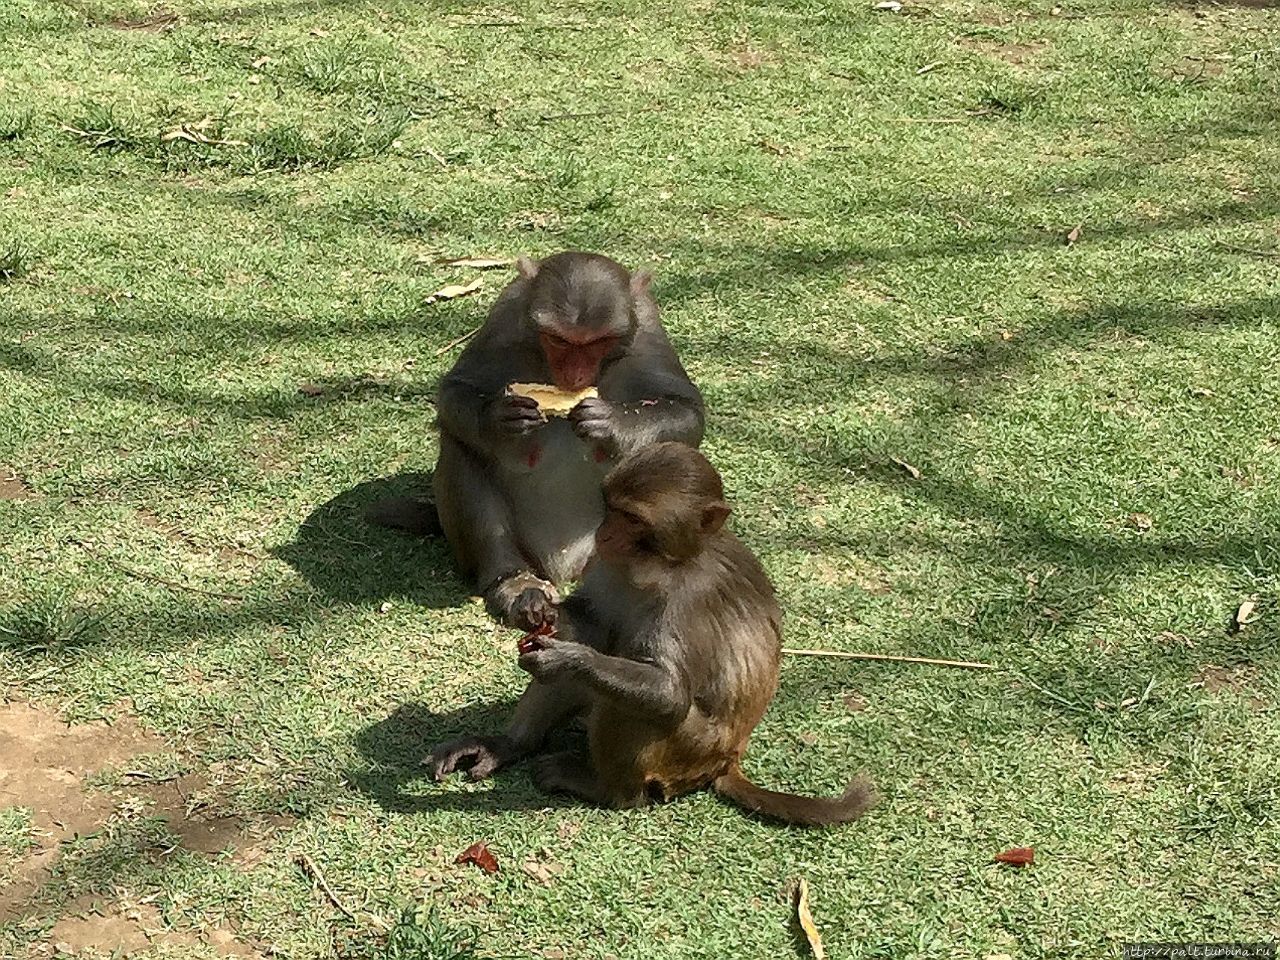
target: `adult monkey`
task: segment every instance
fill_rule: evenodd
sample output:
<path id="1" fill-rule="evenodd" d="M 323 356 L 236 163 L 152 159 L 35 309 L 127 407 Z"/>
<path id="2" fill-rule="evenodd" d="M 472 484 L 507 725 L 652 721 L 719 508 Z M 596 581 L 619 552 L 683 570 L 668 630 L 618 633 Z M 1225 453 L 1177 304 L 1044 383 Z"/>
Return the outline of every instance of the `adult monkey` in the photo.
<path id="1" fill-rule="evenodd" d="M 476 582 L 492 615 L 512 625 L 531 630 L 555 615 L 556 585 L 578 577 L 594 548 L 594 533 L 603 518 L 602 479 L 617 460 L 648 445 L 673 440 L 697 447 L 704 433 L 703 401 L 678 359 L 659 320 L 648 271 L 632 273 L 608 256 L 568 251 L 535 261 L 522 256 L 517 262 L 518 277 L 501 292 L 486 321 L 441 383 L 437 405 L 441 447 L 433 479 L 439 521 L 463 573 Z M 599 397 L 581 400 L 566 418 L 545 418 L 531 398 L 506 394 L 512 382 L 548 382 L 568 392 L 595 385 Z M 386 525 L 423 529 L 422 518 L 395 508 L 375 508 L 371 518 Z"/>

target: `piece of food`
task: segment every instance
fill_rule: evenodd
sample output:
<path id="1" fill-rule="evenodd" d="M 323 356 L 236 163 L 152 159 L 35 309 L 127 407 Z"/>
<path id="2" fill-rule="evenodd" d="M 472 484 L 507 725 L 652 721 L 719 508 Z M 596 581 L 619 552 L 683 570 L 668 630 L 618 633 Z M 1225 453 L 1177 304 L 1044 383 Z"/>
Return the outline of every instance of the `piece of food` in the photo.
<path id="1" fill-rule="evenodd" d="M 537 650 L 543 649 L 545 645 L 542 641 L 543 637 L 554 635 L 554 627 L 548 624 L 543 624 L 535 630 L 525 635 L 518 640 L 517 644 L 519 655 L 524 655 Z"/>
<path id="2" fill-rule="evenodd" d="M 508 385 L 507 390 L 509 394 L 527 397 L 535 400 L 543 413 L 549 416 L 565 416 L 583 399 L 599 397 L 595 386 L 587 387 L 579 391 L 565 391 L 551 384 L 525 383 L 516 382 Z"/>

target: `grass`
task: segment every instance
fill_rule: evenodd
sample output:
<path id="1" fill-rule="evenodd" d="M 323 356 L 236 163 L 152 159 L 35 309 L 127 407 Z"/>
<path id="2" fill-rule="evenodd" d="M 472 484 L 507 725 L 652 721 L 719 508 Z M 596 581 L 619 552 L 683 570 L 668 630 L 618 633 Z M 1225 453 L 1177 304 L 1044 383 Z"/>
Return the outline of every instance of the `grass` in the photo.
<path id="1" fill-rule="evenodd" d="M 1280 12 L 1255 6 L 1083 0 L 1078 4 L 946 0 L 889 14 L 860 3 L 426 5 L 408 0 L 170 0 L 163 9 L 128 0 L 0 4 L 0 91 L 23 91 L 0 124 L 0 462 L 40 496 L 0 503 L 0 683 L 72 720 L 128 712 L 172 744 L 175 765 L 205 777 L 219 813 L 298 817 L 256 864 L 190 854 L 154 858 L 134 830 L 76 841 L 31 917 L 0 924 L 0 954 L 22 954 L 83 891 L 128 890 L 183 930 L 223 921 L 279 956 L 724 958 L 803 955 L 790 924 L 789 884 L 803 873 L 833 958 L 1105 957 L 1126 940 L 1280 939 L 1280 620 L 1280 369 L 1275 352 L 1280 312 Z M 790 645 L 989 660 L 997 673 L 794 659 L 748 757 L 749 772 L 770 785 L 828 793 L 865 767 L 885 797 L 865 822 L 835 834 L 806 834 L 753 822 L 707 795 L 627 814 L 546 802 L 519 771 L 483 787 L 426 782 L 416 760 L 435 739 L 497 724 L 521 686 L 507 634 L 495 631 L 455 577 L 445 549 L 365 528 L 359 508 L 432 464 L 431 387 L 452 359 L 436 350 L 473 327 L 505 278 L 491 272 L 479 297 L 423 306 L 437 288 L 473 278 L 446 258 L 590 248 L 654 268 L 669 330 L 710 405 L 707 451 L 727 476 L 738 532 L 758 551 L 780 589 Z M 493 877 L 452 865 L 457 852 L 483 838 L 504 868 Z M 356 916 L 339 913 L 292 864 L 306 852 Z M 0 810 L 0 849 L 26 849 L 27 815 Z M 1022 844 L 1038 851 L 1029 870 L 995 869 L 992 854 Z M 520 867 L 542 856 L 565 867 L 545 884 Z M 1251 597 L 1259 620 L 1232 634 L 1230 615 Z M 184 123 L 213 143 L 163 137 Z"/>

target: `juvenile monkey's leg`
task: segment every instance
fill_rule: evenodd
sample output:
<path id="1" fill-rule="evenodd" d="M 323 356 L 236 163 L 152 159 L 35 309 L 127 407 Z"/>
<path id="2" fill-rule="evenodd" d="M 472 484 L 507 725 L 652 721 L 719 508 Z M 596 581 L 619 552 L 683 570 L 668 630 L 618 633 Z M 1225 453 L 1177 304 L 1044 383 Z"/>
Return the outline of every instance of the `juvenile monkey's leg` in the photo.
<path id="1" fill-rule="evenodd" d="M 472 736 L 438 745 L 423 762 L 431 768 L 436 779 L 441 779 L 450 774 L 465 769 L 473 780 L 484 779 L 539 749 L 550 731 L 571 715 L 586 707 L 586 692 L 580 685 L 568 680 L 550 684 L 533 681 L 522 695 L 506 732 L 496 736 Z"/>
<path id="2" fill-rule="evenodd" d="M 568 751 L 544 756 L 535 762 L 532 775 L 535 783 L 543 792 L 569 794 L 597 805 L 610 805 L 607 793 L 592 767 L 587 756 L 581 752 Z"/>
<path id="3" fill-rule="evenodd" d="M 471 452 L 447 434 L 442 434 L 439 457 L 433 480 L 439 520 L 462 572 L 476 581 L 492 616 L 504 622 L 523 629 L 533 629 L 553 618 L 558 595 L 551 583 L 536 574 L 520 550 L 508 505 L 493 475 Z"/>
<path id="4" fill-rule="evenodd" d="M 533 779 L 543 792 L 569 794 L 597 805 L 622 809 L 643 806 L 650 799 L 639 784 L 610 784 L 600 777 L 586 754 L 574 751 L 566 751 L 539 758 L 534 764 Z"/>

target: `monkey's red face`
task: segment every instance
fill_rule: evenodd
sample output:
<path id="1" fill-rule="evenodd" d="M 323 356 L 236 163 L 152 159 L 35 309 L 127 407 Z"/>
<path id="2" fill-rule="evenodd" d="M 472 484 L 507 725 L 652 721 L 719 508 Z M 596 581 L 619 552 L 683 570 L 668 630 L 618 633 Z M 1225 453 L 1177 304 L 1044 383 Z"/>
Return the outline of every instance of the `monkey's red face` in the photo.
<path id="1" fill-rule="evenodd" d="M 607 503 L 605 518 L 596 531 L 595 540 L 597 553 L 605 560 L 622 563 L 632 562 L 639 555 L 652 552 L 654 546 L 648 525 L 636 514 Z"/>
<path id="2" fill-rule="evenodd" d="M 598 383 L 602 363 L 619 342 L 620 337 L 612 335 L 599 336 L 593 331 L 555 331 L 539 330 L 539 341 L 555 385 L 562 390 L 577 391 Z"/>

